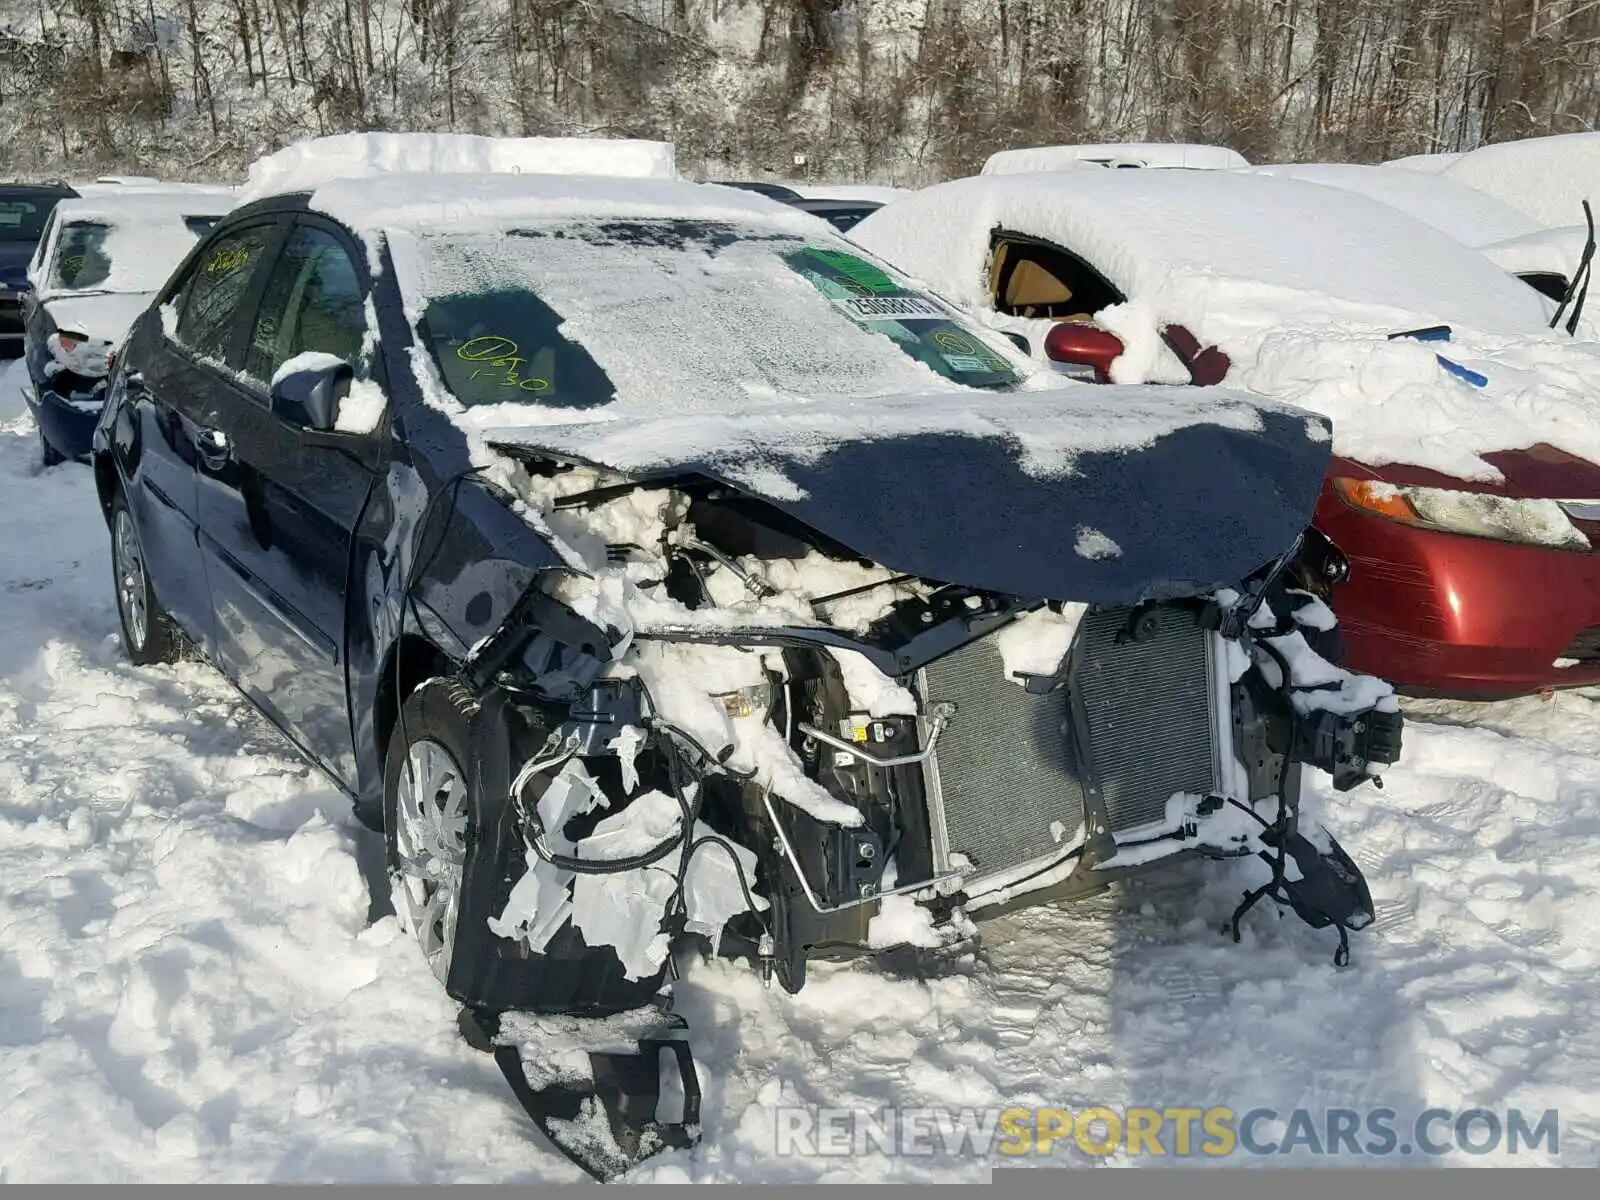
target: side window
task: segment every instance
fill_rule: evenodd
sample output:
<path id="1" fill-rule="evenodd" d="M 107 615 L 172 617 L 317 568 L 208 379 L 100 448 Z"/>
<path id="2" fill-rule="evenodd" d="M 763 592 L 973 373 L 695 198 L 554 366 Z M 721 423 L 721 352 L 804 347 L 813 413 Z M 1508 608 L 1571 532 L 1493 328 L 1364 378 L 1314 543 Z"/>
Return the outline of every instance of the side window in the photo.
<path id="1" fill-rule="evenodd" d="M 362 356 L 367 330 L 363 297 L 356 268 L 336 237 L 317 227 L 301 226 L 290 236 L 268 279 L 244 365 L 245 374 L 269 386 L 280 367 L 301 354 L 316 353 L 335 356 L 351 366 L 359 378 L 364 374 Z"/>
<path id="2" fill-rule="evenodd" d="M 1123 298 L 1116 288 L 1081 260 L 1066 252 L 1032 244 L 1000 240 L 995 243 L 989 263 L 990 300 L 996 312 L 1009 316 L 1063 320 L 1087 320 L 1103 308 L 1122 302 Z"/>
<path id="3" fill-rule="evenodd" d="M 177 341 L 202 356 L 219 361 L 225 360 L 238 314 L 271 235 L 271 226 L 254 226 L 224 236 L 204 250 L 177 300 L 179 312 L 175 336 Z"/>

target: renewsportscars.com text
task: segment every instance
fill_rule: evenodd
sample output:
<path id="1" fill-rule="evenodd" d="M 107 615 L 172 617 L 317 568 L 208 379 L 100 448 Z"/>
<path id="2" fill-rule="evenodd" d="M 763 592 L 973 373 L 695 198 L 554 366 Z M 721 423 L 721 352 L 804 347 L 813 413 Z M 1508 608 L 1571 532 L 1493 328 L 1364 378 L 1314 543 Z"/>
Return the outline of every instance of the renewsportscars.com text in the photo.
<path id="1" fill-rule="evenodd" d="M 1113 1155 L 1218 1158 L 1234 1156 L 1473 1156 L 1559 1153 L 1558 1110 L 1429 1109 L 1410 1115 L 1388 1108 L 1307 1110 L 1211 1107 L 973 1108 L 960 1109 L 902 1108 L 872 1110 L 789 1106 L 776 1110 L 776 1154 L 809 1157 L 907 1156 L 1018 1157 L 1075 1154 L 1101 1158 Z"/>

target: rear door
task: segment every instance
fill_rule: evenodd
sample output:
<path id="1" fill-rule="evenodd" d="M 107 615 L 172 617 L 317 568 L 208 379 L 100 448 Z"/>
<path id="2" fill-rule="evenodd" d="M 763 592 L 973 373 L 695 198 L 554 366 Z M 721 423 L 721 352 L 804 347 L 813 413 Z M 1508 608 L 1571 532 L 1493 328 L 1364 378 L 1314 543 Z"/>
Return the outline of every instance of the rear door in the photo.
<path id="1" fill-rule="evenodd" d="M 346 600 L 354 534 L 376 481 L 377 451 L 388 425 L 349 434 L 307 429 L 303 413 L 276 410 L 270 395 L 273 377 L 292 357 L 311 352 L 334 355 L 353 366 L 359 381 L 371 378 L 362 257 L 338 227 L 302 216 L 288 236 L 269 274 L 234 388 L 219 394 L 206 420 L 228 439 L 202 458 L 198 471 L 201 542 L 216 611 L 220 663 L 240 687 L 295 740 L 351 788 L 356 784 L 346 677 Z"/>
<path id="2" fill-rule="evenodd" d="M 198 438 L 219 395 L 235 387 L 228 365 L 249 332 L 246 319 L 266 277 L 263 269 L 278 241 L 282 221 L 268 218 L 229 229 L 200 249 L 156 313 L 147 314 L 127 348 L 126 409 L 136 428 L 130 461 L 123 463 L 131 480 L 130 500 L 154 588 L 162 606 L 213 657 L 216 641 L 208 583 L 197 548 L 197 492 Z"/>

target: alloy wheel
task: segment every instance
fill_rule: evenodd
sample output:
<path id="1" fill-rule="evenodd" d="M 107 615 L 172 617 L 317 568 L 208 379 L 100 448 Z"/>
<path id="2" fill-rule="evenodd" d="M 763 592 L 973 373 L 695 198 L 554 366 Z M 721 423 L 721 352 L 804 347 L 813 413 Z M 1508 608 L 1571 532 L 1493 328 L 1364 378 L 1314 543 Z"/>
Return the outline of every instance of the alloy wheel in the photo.
<path id="1" fill-rule="evenodd" d="M 420 739 L 410 745 L 398 785 L 396 841 L 398 860 L 395 884 L 397 912 L 418 943 L 431 969 L 442 983 L 448 978 L 464 874 L 468 812 L 464 773 L 449 752 L 435 741 Z"/>
<path id="2" fill-rule="evenodd" d="M 132 650 L 136 653 L 144 649 L 148 635 L 149 617 L 147 602 L 147 584 L 142 554 L 129 512 L 124 506 L 116 512 L 114 543 L 114 563 L 116 575 L 116 593 L 119 612 Z"/>

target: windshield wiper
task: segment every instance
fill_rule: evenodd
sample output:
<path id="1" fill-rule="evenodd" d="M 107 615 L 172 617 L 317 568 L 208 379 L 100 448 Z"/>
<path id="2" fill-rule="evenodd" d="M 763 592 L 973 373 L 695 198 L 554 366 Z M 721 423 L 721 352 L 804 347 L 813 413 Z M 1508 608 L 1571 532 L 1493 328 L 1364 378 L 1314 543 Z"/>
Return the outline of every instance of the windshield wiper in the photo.
<path id="1" fill-rule="evenodd" d="M 1587 225 L 1586 244 L 1579 263 L 1565 294 L 1550 322 L 1549 328 L 1555 328 L 1570 303 L 1573 307 L 1565 328 L 1570 337 L 1574 335 L 1585 304 L 1592 272 L 1592 263 L 1596 248 L 1596 235 L 1595 222 L 1589 201 L 1585 199 L 1582 203 Z"/>

